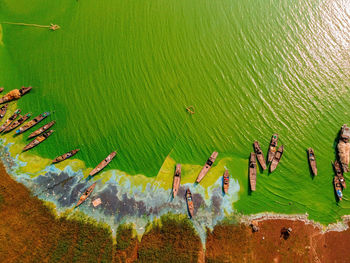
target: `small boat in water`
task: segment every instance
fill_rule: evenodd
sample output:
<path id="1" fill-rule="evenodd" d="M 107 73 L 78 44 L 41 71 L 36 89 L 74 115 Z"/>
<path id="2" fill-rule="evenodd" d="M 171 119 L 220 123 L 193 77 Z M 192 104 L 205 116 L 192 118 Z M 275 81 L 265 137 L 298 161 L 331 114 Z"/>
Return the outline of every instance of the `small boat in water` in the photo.
<path id="1" fill-rule="evenodd" d="M 18 134 L 22 133 L 31 128 L 43 120 L 48 116 L 51 114 L 49 112 L 45 112 L 41 114 L 33 119 L 17 130 L 16 129 L 16 134 Z"/>
<path id="2" fill-rule="evenodd" d="M 345 179 L 343 175 L 343 174 L 340 163 L 339 163 L 337 159 L 333 164 L 332 162 L 335 172 L 336 176 L 338 177 L 341 184 L 343 188 L 346 188 L 346 184 Z"/>
<path id="3" fill-rule="evenodd" d="M 191 218 L 194 216 L 194 206 L 192 198 L 192 195 L 189 189 L 187 189 L 186 192 L 186 198 L 188 211 Z"/>
<path id="4" fill-rule="evenodd" d="M 268 152 L 268 156 L 267 161 L 269 163 L 271 163 L 275 155 L 277 147 L 278 139 L 278 134 L 273 134 L 273 136 L 272 136 Z"/>
<path id="5" fill-rule="evenodd" d="M 317 176 L 317 168 L 315 156 L 314 151 L 312 148 L 308 148 L 308 154 L 309 164 L 311 169 L 314 176 Z"/>
<path id="6" fill-rule="evenodd" d="M 196 180 L 197 183 L 201 183 L 200 182 L 208 172 L 212 166 L 212 165 L 216 159 L 219 153 L 214 151 L 207 161 L 206 163 L 200 172 Z"/>
<path id="7" fill-rule="evenodd" d="M 179 187 L 180 187 L 181 175 L 181 164 L 177 164 L 176 167 L 173 180 L 173 197 L 174 199 L 176 195 L 177 195 Z"/>
<path id="8" fill-rule="evenodd" d="M 256 189 L 256 180 L 257 170 L 256 159 L 256 155 L 255 153 L 251 153 L 250 155 L 249 166 L 249 178 L 251 191 L 255 191 Z"/>
<path id="9" fill-rule="evenodd" d="M 339 179 L 338 176 L 334 176 L 334 181 L 333 179 L 334 187 L 335 191 L 337 196 L 340 202 L 342 200 L 342 196 L 343 197 L 341 184 Z"/>
<path id="10" fill-rule="evenodd" d="M 110 154 L 96 167 L 89 173 L 89 177 L 90 175 L 91 177 L 95 175 L 108 165 L 116 155 L 116 151 L 115 151 Z"/>
<path id="11" fill-rule="evenodd" d="M 7 111 L 8 105 L 9 104 L 6 104 L 0 108 L 0 121 L 3 119 Z"/>
<path id="12" fill-rule="evenodd" d="M 279 163 L 282 156 L 284 150 L 284 146 L 282 144 L 278 149 L 274 157 L 270 166 L 270 172 L 273 172 L 276 168 Z"/>
<path id="13" fill-rule="evenodd" d="M 55 130 L 49 130 L 49 131 L 44 133 L 36 138 L 31 142 L 23 148 L 23 151 L 26 151 L 36 146 L 48 138 L 54 131 Z"/>
<path id="14" fill-rule="evenodd" d="M 253 145 L 255 153 L 260 164 L 263 170 L 266 170 L 267 168 L 266 164 L 265 159 L 260 146 L 258 141 L 254 141 L 254 144 Z"/>
<path id="15" fill-rule="evenodd" d="M 15 89 L 11 91 L 1 98 L 0 99 L 0 104 L 12 101 L 12 100 L 16 100 L 20 98 L 27 93 L 33 88 L 31 87 L 23 87 L 20 89 Z"/>
<path id="16" fill-rule="evenodd" d="M 86 201 L 86 199 L 90 196 L 94 189 L 96 185 L 96 182 L 90 186 L 79 199 L 78 203 L 75 205 L 75 209 L 76 208 Z"/>
<path id="17" fill-rule="evenodd" d="M 9 125 L 15 120 L 20 113 L 22 111 L 19 109 L 17 109 L 12 116 L 10 116 L 0 128 L 0 132 L 4 131 L 7 127 Z"/>
<path id="18" fill-rule="evenodd" d="M 62 155 L 55 158 L 52 162 L 53 163 L 58 163 L 63 161 L 75 155 L 80 149 L 77 149 L 73 150 Z"/>
<path id="19" fill-rule="evenodd" d="M 52 121 L 50 122 L 45 125 L 41 127 L 37 130 L 33 132 L 29 135 L 28 139 L 30 139 L 39 135 L 50 128 L 55 124 L 55 121 Z"/>
<path id="20" fill-rule="evenodd" d="M 31 114 L 29 113 L 28 113 L 23 116 L 19 116 L 21 117 L 17 120 L 13 122 L 4 129 L 4 133 L 10 132 L 12 130 L 16 128 L 22 124 L 29 118 L 30 118 Z"/>
<path id="21" fill-rule="evenodd" d="M 229 174 L 228 170 L 225 170 L 223 177 L 223 191 L 226 195 L 228 193 L 229 185 Z"/>

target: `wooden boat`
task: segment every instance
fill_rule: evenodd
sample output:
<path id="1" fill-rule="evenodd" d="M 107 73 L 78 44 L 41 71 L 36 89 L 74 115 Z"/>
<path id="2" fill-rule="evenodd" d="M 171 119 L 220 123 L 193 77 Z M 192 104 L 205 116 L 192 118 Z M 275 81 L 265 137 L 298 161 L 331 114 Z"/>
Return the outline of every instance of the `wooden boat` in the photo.
<path id="1" fill-rule="evenodd" d="M 51 114 L 49 112 L 45 112 L 41 114 L 33 119 L 17 130 L 16 129 L 16 134 L 18 134 L 22 133 L 31 128 L 43 120 L 48 116 Z"/>
<path id="2" fill-rule="evenodd" d="M 0 121 L 3 119 L 7 111 L 8 105 L 9 104 L 6 104 L 0 108 Z"/>
<path id="3" fill-rule="evenodd" d="M 90 186 L 79 199 L 78 203 L 75 206 L 75 208 L 79 206 L 86 201 L 86 199 L 90 196 L 94 189 L 96 185 L 96 182 Z"/>
<path id="4" fill-rule="evenodd" d="M 272 136 L 268 152 L 268 156 L 267 161 L 269 163 L 271 163 L 275 155 L 277 147 L 278 139 L 278 134 L 273 134 L 273 136 Z"/>
<path id="5" fill-rule="evenodd" d="M 314 176 L 317 176 L 317 168 L 315 156 L 314 151 L 312 148 L 308 148 L 308 154 L 309 164 L 311 168 L 312 172 Z"/>
<path id="6" fill-rule="evenodd" d="M 284 149 L 283 145 L 281 145 L 278 149 L 274 157 L 270 166 L 270 172 L 273 172 L 276 168 L 279 163 L 283 153 Z"/>
<path id="7" fill-rule="evenodd" d="M 266 164 L 265 159 L 260 146 L 258 141 L 254 141 L 254 144 L 253 145 L 255 153 L 260 164 L 263 170 L 266 170 L 267 168 Z"/>
<path id="8" fill-rule="evenodd" d="M 177 164 L 176 167 L 173 180 L 173 197 L 175 198 L 176 194 L 177 195 L 179 187 L 180 187 L 181 175 L 181 164 Z"/>
<path id="9" fill-rule="evenodd" d="M 31 114 L 29 113 L 28 113 L 23 116 L 19 116 L 21 117 L 17 120 L 13 122 L 4 129 L 4 133 L 10 132 L 12 130 L 16 128 L 22 124 L 29 118 L 30 118 Z"/>
<path id="10" fill-rule="evenodd" d="M 251 191 L 255 191 L 256 189 L 256 180 L 257 170 L 256 159 L 256 155 L 255 153 L 251 153 L 250 155 L 249 166 L 249 178 Z"/>
<path id="11" fill-rule="evenodd" d="M 23 148 L 23 151 L 26 151 L 36 146 L 48 138 L 54 131 L 52 130 L 49 131 L 44 133 L 36 138 L 31 142 Z"/>
<path id="12" fill-rule="evenodd" d="M 52 162 L 52 163 L 56 163 L 61 162 L 75 155 L 80 149 L 77 149 L 73 150 L 62 155 L 55 158 Z"/>
<path id="13" fill-rule="evenodd" d="M 218 155 L 218 154 L 219 153 L 214 151 L 207 161 L 206 163 L 200 172 L 196 180 L 197 183 L 201 183 L 200 182 L 204 177 L 210 169 L 212 166 L 212 165 L 216 159 Z"/>
<path id="14" fill-rule="evenodd" d="M 30 139 L 39 135 L 50 128 L 57 122 L 54 121 L 52 121 L 48 123 L 41 127 L 37 130 L 33 132 L 29 135 L 28 139 Z"/>
<path id="15" fill-rule="evenodd" d="M 115 151 L 110 154 L 96 167 L 89 173 L 89 176 L 93 176 L 97 174 L 99 172 L 105 167 L 109 164 L 116 155 L 116 151 Z"/>
<path id="16" fill-rule="evenodd" d="M 4 88 L 2 86 L 0 89 L 0 93 L 4 91 Z"/>
<path id="17" fill-rule="evenodd" d="M 191 218 L 194 216 L 194 206 L 192 198 L 192 195 L 189 189 L 187 189 L 186 192 L 186 198 L 188 211 Z"/>
<path id="18" fill-rule="evenodd" d="M 350 128 L 345 124 L 344 124 L 341 129 L 340 136 L 340 140 L 343 140 L 345 142 L 349 142 L 350 136 Z"/>
<path id="19" fill-rule="evenodd" d="M 229 174 L 228 170 L 225 170 L 223 177 L 223 190 L 226 195 L 228 193 L 229 185 Z"/>
<path id="20" fill-rule="evenodd" d="M 33 88 L 31 87 L 23 87 L 20 89 L 15 89 L 11 91 L 1 98 L 0 99 L 0 104 L 12 101 L 20 98 L 27 93 Z"/>
<path id="21" fill-rule="evenodd" d="M 346 184 L 345 179 L 343 175 L 343 174 L 340 163 L 339 163 L 337 159 L 333 164 L 333 165 L 335 172 L 336 176 L 338 177 L 341 184 L 343 188 L 346 188 Z"/>
<path id="22" fill-rule="evenodd" d="M 4 131 L 7 127 L 9 125 L 15 120 L 21 111 L 20 109 L 17 109 L 12 116 L 10 116 L 0 128 L 0 132 Z"/>
<path id="23" fill-rule="evenodd" d="M 334 176 L 334 181 L 333 179 L 334 187 L 335 191 L 337 196 L 340 202 L 342 200 L 342 196 L 343 197 L 341 184 L 339 179 L 338 176 Z"/>

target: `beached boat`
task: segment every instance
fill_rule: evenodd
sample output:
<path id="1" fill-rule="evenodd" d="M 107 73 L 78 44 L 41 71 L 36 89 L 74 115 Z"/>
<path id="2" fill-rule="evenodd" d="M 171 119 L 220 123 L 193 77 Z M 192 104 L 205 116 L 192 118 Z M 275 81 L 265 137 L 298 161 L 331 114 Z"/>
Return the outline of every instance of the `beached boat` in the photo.
<path id="1" fill-rule="evenodd" d="M 315 156 L 314 151 L 312 148 L 308 148 L 308 158 L 310 167 L 314 176 L 317 176 L 317 168 Z"/>
<path id="2" fill-rule="evenodd" d="M 94 189 L 96 185 L 96 182 L 90 186 L 79 199 L 78 203 L 75 206 L 75 208 L 79 206 L 86 201 L 86 199 L 90 196 Z"/>
<path id="3" fill-rule="evenodd" d="M 99 172 L 105 167 L 109 164 L 116 155 L 116 151 L 115 151 L 110 154 L 97 166 L 89 173 L 89 176 L 93 176 L 97 174 Z"/>
<path id="4" fill-rule="evenodd" d="M 256 180 L 257 170 L 256 159 L 256 155 L 255 153 L 251 153 L 250 155 L 249 166 L 249 178 L 251 191 L 255 191 L 256 189 Z"/>
<path id="5" fill-rule="evenodd" d="M 283 153 L 284 149 L 283 145 L 281 145 L 278 149 L 274 157 L 270 166 L 270 172 L 273 172 L 276 168 L 279 163 Z"/>
<path id="6" fill-rule="evenodd" d="M 21 111 L 20 109 L 17 109 L 12 116 L 10 116 L 0 128 L 0 132 L 4 131 L 7 127 L 9 125 L 15 120 Z"/>
<path id="7" fill-rule="evenodd" d="M 22 124 L 29 118 L 30 118 L 31 114 L 29 113 L 28 113 L 23 116 L 19 116 L 21 117 L 17 120 L 13 122 L 4 129 L 4 133 L 10 132 L 12 130 L 16 128 Z"/>
<path id="8" fill-rule="evenodd" d="M 0 108 L 0 121 L 3 119 L 7 111 L 8 105 L 9 104 L 6 104 Z"/>
<path id="9" fill-rule="evenodd" d="M 58 163 L 63 161 L 75 155 L 80 149 L 77 149 L 73 150 L 62 155 L 55 158 L 52 162 L 53 163 Z"/>
<path id="10" fill-rule="evenodd" d="M 24 95 L 29 92 L 32 88 L 33 87 L 23 87 L 20 89 L 15 89 L 11 91 L 1 98 L 0 99 L 0 104 L 21 98 Z"/>
<path id="11" fill-rule="evenodd" d="M 212 165 L 216 159 L 218 155 L 218 154 L 219 153 L 214 151 L 207 161 L 206 163 L 200 172 L 196 180 L 197 183 L 201 183 L 200 182 L 204 177 L 210 169 L 212 166 Z"/>
<path id="12" fill-rule="evenodd" d="M 30 139 L 39 135 L 50 128 L 57 122 L 54 121 L 52 121 L 48 123 L 41 127 L 37 130 L 33 132 L 29 135 L 28 139 Z"/>
<path id="13" fill-rule="evenodd" d="M 343 197 L 341 184 L 339 179 L 338 176 L 334 176 L 334 181 L 333 179 L 334 187 L 335 191 L 337 196 L 340 202 L 342 200 L 342 196 Z"/>
<path id="14" fill-rule="evenodd" d="M 266 170 L 267 168 L 264 156 L 258 141 L 254 141 L 253 145 L 256 156 L 263 170 Z"/>
<path id="15" fill-rule="evenodd" d="M 17 130 L 16 129 L 16 134 L 18 134 L 22 133 L 31 128 L 42 121 L 43 120 L 48 116 L 51 114 L 49 112 L 45 112 L 41 114 L 33 119 Z"/>
<path id="16" fill-rule="evenodd" d="M 346 188 L 346 184 L 345 179 L 343 175 L 343 174 L 340 163 L 339 163 L 337 159 L 333 164 L 332 162 L 335 172 L 336 176 L 338 177 L 341 184 L 343 188 Z"/>
<path id="17" fill-rule="evenodd" d="M 180 186 L 181 176 L 181 164 L 177 164 L 176 167 L 173 180 L 173 196 L 174 198 L 177 194 Z"/>
<path id="18" fill-rule="evenodd" d="M 229 174 L 228 170 L 225 170 L 223 177 L 223 191 L 226 195 L 228 193 L 229 185 Z"/>
<path id="19" fill-rule="evenodd" d="M 271 139 L 269 147 L 268 154 L 267 162 L 270 163 L 271 163 L 275 155 L 277 147 L 278 141 L 278 134 L 273 134 L 272 138 Z"/>
<path id="20" fill-rule="evenodd" d="M 186 198 L 188 211 L 191 218 L 194 216 L 194 206 L 192 198 L 192 195 L 189 189 L 187 189 L 186 192 Z"/>
<path id="21" fill-rule="evenodd" d="M 49 130 L 49 131 L 44 133 L 41 135 L 37 137 L 31 142 L 23 148 L 23 151 L 26 151 L 36 146 L 41 143 L 45 140 L 54 132 L 53 130 Z"/>

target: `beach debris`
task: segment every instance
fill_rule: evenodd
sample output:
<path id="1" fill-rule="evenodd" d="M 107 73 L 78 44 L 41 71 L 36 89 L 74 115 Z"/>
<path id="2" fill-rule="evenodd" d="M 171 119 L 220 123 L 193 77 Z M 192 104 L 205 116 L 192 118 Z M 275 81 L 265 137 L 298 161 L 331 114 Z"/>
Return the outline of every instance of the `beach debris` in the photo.
<path id="1" fill-rule="evenodd" d="M 289 228 L 284 227 L 281 229 L 281 233 L 280 237 L 282 237 L 286 240 L 289 238 L 292 231 L 292 228 L 289 227 Z"/>
<path id="2" fill-rule="evenodd" d="M 312 148 L 308 148 L 307 150 L 308 154 L 308 158 L 310 167 L 314 176 L 317 176 L 317 168 L 315 156 L 314 151 Z"/>
<path id="3" fill-rule="evenodd" d="M 173 197 L 174 199 L 176 195 L 177 195 L 179 187 L 180 187 L 181 175 L 181 164 L 177 164 L 175 170 L 173 181 Z"/>
<path id="4" fill-rule="evenodd" d="M 345 124 L 344 124 L 341 129 L 339 141 L 337 147 L 339 158 L 340 161 L 342 166 L 343 172 L 347 172 L 349 171 L 348 164 L 349 166 L 350 147 L 349 139 L 350 137 L 350 128 Z"/>
<path id="5" fill-rule="evenodd" d="M 276 153 L 277 154 L 275 154 L 270 166 L 270 172 L 272 172 L 276 169 L 278 164 L 279 164 L 281 158 L 284 151 L 284 147 L 282 144 L 278 149 Z"/>
<path id="6" fill-rule="evenodd" d="M 54 131 L 55 130 L 51 130 L 47 132 L 45 132 L 41 135 L 37 137 L 31 142 L 24 147 L 22 151 L 26 151 L 38 145 L 48 138 Z"/>
<path id="7" fill-rule="evenodd" d="M 223 175 L 223 191 L 226 195 L 228 193 L 229 185 L 229 173 L 227 169 L 226 169 Z"/>
<path id="8" fill-rule="evenodd" d="M 15 89 L 11 91 L 5 95 L 1 98 L 0 99 L 0 104 L 8 102 L 14 100 L 16 100 L 20 98 L 27 93 L 33 88 L 31 87 L 23 87 L 20 89 Z"/>
<path id="9" fill-rule="evenodd" d="M 93 199 L 92 203 L 94 207 L 95 207 L 99 206 L 102 202 L 100 198 L 98 198 L 94 200 Z"/>
<path id="10" fill-rule="evenodd" d="M 60 26 L 56 24 L 50 23 L 50 25 L 46 25 L 32 24 L 16 22 L 1 22 L 1 24 L 8 24 L 13 25 L 26 26 L 35 27 L 44 28 L 48 28 L 53 31 L 60 29 Z"/>
<path id="11" fill-rule="evenodd" d="M 267 168 L 264 156 L 258 141 L 254 141 L 253 145 L 255 153 L 260 164 L 263 170 L 266 170 Z"/>
<path id="12" fill-rule="evenodd" d="M 191 115 L 195 114 L 195 110 L 193 106 L 192 105 L 186 108 L 187 112 L 191 114 Z"/>
<path id="13" fill-rule="evenodd" d="M 249 177 L 250 187 L 251 191 L 255 191 L 256 189 L 256 177 L 257 173 L 256 158 L 256 154 L 252 152 L 250 155 L 249 164 Z"/>
<path id="14" fill-rule="evenodd" d="M 96 181 L 95 183 L 90 186 L 84 193 L 83 196 L 82 194 L 78 202 L 75 206 L 74 208 L 77 208 L 79 206 L 90 196 L 94 189 L 97 183 Z"/>
<path id="15" fill-rule="evenodd" d="M 17 130 L 16 129 L 16 134 L 19 134 L 24 132 L 41 122 L 43 120 L 50 115 L 50 112 L 44 112 L 33 119 Z"/>
<path id="16" fill-rule="evenodd" d="M 99 172 L 105 167 L 109 164 L 116 155 L 117 154 L 116 151 L 114 151 L 108 155 L 104 160 L 89 173 L 90 178 L 91 177 L 95 175 Z"/>
<path id="17" fill-rule="evenodd" d="M 278 134 L 273 134 L 271 139 L 269 147 L 268 154 L 267 162 L 270 163 L 271 163 L 275 155 L 277 147 L 278 141 Z"/>
<path id="18" fill-rule="evenodd" d="M 10 116 L 0 128 L 0 132 L 4 131 L 7 127 L 9 125 L 15 120 L 20 113 L 21 111 L 22 110 L 18 109 L 12 114 L 14 115 Z"/>
<path id="19" fill-rule="evenodd" d="M 206 163 L 200 172 L 196 180 L 196 183 L 200 183 L 200 182 L 208 172 L 212 166 L 212 165 L 215 161 L 218 155 L 218 152 L 214 151 L 207 161 Z"/>
<path id="20" fill-rule="evenodd" d="M 186 191 L 186 196 L 187 206 L 190 217 L 191 219 L 194 215 L 194 205 L 193 203 L 191 191 L 190 192 L 189 187 Z"/>
<path id="21" fill-rule="evenodd" d="M 30 139 L 39 135 L 50 128 L 57 122 L 54 121 L 52 121 L 48 123 L 41 127 L 37 130 L 33 132 L 29 135 L 28 139 Z"/>

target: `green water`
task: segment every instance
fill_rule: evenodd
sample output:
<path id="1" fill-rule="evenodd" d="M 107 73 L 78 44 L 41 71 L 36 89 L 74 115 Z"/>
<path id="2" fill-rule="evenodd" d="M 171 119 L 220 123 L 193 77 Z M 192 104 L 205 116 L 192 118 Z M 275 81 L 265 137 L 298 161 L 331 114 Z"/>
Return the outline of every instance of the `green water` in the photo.
<path id="1" fill-rule="evenodd" d="M 60 25 L 62 29 L 52 32 L 46 29 L 3 24 L 3 41 L 7 50 L 2 50 L 0 67 L 10 73 L 0 73 L 1 86 L 5 86 L 7 90 L 23 85 L 36 87 L 18 103 L 23 110 L 37 113 L 48 110 L 55 110 L 54 118 L 57 122 L 55 135 L 32 151 L 51 158 L 78 147 L 82 150 L 78 156 L 92 168 L 116 148 L 119 156 L 109 166 L 134 174 L 140 173 L 155 177 L 167 154 L 180 163 L 202 164 L 213 150 L 218 150 L 220 157 L 234 157 L 229 167 L 232 175 L 240 181 L 242 189 L 240 200 L 234 207 L 246 213 L 265 211 L 296 213 L 308 211 L 311 217 L 323 222 L 330 222 L 341 215 L 350 213 L 347 189 L 343 203 L 336 204 L 332 184 L 332 168 L 330 162 L 335 158 L 334 145 L 336 136 L 342 124 L 349 123 L 349 39 L 350 9 L 346 1 L 329 2 L 325 1 L 234 1 L 222 0 L 136 1 L 108 0 L 16 1 L 2 0 L 0 4 L 0 21 L 33 23 L 45 25 L 52 23 Z M 247 164 L 241 160 L 248 158 L 253 140 L 258 139 L 266 153 L 271 134 L 277 132 L 286 148 L 283 160 L 275 174 L 258 176 L 258 191 L 251 196 L 247 192 Z M 313 147 L 317 156 L 319 176 L 312 181 L 307 163 L 305 151 L 306 147 Z M 186 113 L 185 107 L 193 104 L 196 112 L 192 117 Z M 10 61 L 15 66 L 9 70 Z"/>

